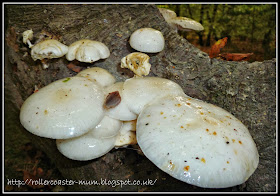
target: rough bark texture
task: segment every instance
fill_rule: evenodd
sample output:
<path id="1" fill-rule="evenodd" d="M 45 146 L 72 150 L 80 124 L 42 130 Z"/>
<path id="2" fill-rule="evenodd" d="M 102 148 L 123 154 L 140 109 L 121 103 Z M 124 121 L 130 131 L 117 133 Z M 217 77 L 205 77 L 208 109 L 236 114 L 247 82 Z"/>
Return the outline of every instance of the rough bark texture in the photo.
<path id="1" fill-rule="evenodd" d="M 35 145 L 46 153 L 56 165 L 66 179 L 83 180 L 117 179 L 122 180 L 157 180 L 153 186 L 88 186 L 74 185 L 69 188 L 74 191 L 178 191 L 182 192 L 193 191 L 276 191 L 276 59 L 260 62 L 231 62 L 215 59 L 210 60 L 207 54 L 196 48 L 173 31 L 167 24 L 154 5 L 44 5 L 5 5 L 5 66 L 4 70 L 5 86 L 5 132 L 11 132 L 19 129 L 30 138 Z M 100 41 L 104 43 L 110 48 L 111 54 L 108 59 L 89 64 L 81 64 L 83 68 L 95 66 L 104 68 L 111 72 L 120 82 L 132 76 L 132 71 L 120 68 L 120 59 L 133 51 L 128 44 L 128 39 L 132 32 L 141 27 L 150 27 L 160 30 L 164 35 L 166 42 L 164 51 L 151 55 L 150 62 L 152 66 L 150 76 L 155 76 L 167 78 L 176 82 L 182 86 L 186 94 L 220 106 L 233 114 L 247 126 L 256 143 L 260 156 L 260 162 L 256 171 L 245 184 L 225 189 L 202 189 L 176 180 L 160 170 L 144 156 L 138 154 L 136 150 L 126 149 L 115 149 L 99 159 L 83 162 L 73 161 L 66 158 L 58 152 L 54 140 L 38 137 L 27 132 L 21 125 L 19 121 L 19 110 L 24 100 L 33 93 L 35 84 L 40 88 L 61 78 L 75 75 L 76 73 L 66 67 L 69 62 L 64 58 L 49 60 L 50 67 L 44 71 L 39 61 L 34 62 L 31 58 L 29 48 L 22 43 L 22 32 L 31 28 L 34 32 L 34 42 L 42 31 L 55 35 L 60 41 L 67 45 L 79 39 L 86 38 Z"/>

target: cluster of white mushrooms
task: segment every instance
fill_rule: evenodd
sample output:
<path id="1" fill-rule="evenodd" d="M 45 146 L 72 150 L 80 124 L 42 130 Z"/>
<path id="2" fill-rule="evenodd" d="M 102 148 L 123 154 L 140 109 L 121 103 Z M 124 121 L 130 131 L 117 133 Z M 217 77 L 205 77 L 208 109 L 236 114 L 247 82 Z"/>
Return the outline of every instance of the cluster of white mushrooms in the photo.
<path id="1" fill-rule="evenodd" d="M 122 67 L 129 68 L 135 73 L 135 77 L 122 81 L 117 82 L 114 76 L 104 69 L 96 67 L 89 68 L 79 72 L 76 76 L 60 79 L 40 89 L 25 100 L 20 111 L 20 121 L 24 128 L 34 134 L 43 137 L 56 139 L 57 148 L 63 155 L 71 159 L 82 161 L 91 160 L 102 156 L 114 148 L 134 144 L 138 144 L 144 155 L 159 168 L 175 178 L 187 183 L 201 187 L 212 188 L 222 188 L 238 185 L 246 181 L 253 173 L 257 167 L 259 160 L 257 148 L 247 128 L 237 119 L 233 115 L 219 107 L 188 96 L 178 84 L 167 79 L 156 77 L 147 77 L 150 70 L 149 56 L 141 52 L 154 53 L 164 50 L 164 37 L 160 31 L 150 28 L 143 28 L 135 31 L 131 36 L 129 42 L 132 48 L 140 52 L 131 53 L 121 60 Z M 106 58 L 110 55 L 108 48 L 102 43 L 96 41 L 86 40 L 77 41 L 68 47 L 54 40 L 48 40 L 43 47 L 41 43 L 31 46 L 32 50 L 31 55 L 34 60 L 49 57 L 66 55 L 69 61 L 76 59 L 85 62 L 93 62 L 99 59 Z"/>

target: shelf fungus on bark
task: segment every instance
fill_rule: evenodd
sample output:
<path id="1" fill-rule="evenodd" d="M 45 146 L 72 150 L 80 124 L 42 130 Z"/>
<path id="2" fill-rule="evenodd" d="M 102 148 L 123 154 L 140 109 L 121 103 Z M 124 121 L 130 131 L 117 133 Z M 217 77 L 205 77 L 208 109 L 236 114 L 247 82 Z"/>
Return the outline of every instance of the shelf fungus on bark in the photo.
<path id="1" fill-rule="evenodd" d="M 135 53 L 131 53 L 121 59 L 121 68 L 127 68 L 134 72 L 135 75 L 138 76 L 144 76 L 148 75 L 150 71 L 151 65 L 149 62 L 150 57 L 146 54 L 138 52 L 133 52 Z"/>
<path id="2" fill-rule="evenodd" d="M 223 188 L 235 186 L 244 183 L 255 171 L 259 162 L 259 155 L 254 141 L 248 129 L 233 115 L 219 107 L 188 96 L 178 84 L 167 79 L 155 77 L 139 77 L 127 79 L 123 82 L 115 82 L 110 73 L 98 68 L 91 68 L 74 77 L 58 80 L 40 89 L 29 97 L 21 107 L 20 120 L 23 126 L 32 133 L 42 137 L 57 139 L 56 144 L 60 152 L 70 159 L 84 161 L 94 159 L 104 155 L 112 149 L 124 146 L 138 144 L 144 155 L 160 169 L 178 180 L 197 186 L 205 188 Z"/>

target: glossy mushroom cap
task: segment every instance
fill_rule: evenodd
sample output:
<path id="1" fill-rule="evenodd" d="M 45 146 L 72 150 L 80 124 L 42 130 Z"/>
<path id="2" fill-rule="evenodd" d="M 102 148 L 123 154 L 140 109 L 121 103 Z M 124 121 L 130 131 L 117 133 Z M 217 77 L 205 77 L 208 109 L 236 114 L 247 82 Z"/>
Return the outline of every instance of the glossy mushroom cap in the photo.
<path id="1" fill-rule="evenodd" d="M 167 95 L 185 95 L 183 89 L 176 83 L 170 80 L 162 78 L 156 77 L 137 77 L 139 78 L 134 78 L 128 79 L 124 82 L 123 86 L 122 97 L 123 102 L 128 106 L 129 110 L 138 115 L 142 110 L 144 106 L 150 103 L 154 100 L 158 99 Z"/>
<path id="2" fill-rule="evenodd" d="M 192 19 L 184 17 L 177 17 L 170 20 L 171 25 L 176 26 L 178 30 L 189 31 L 193 30 L 197 31 L 201 31 L 204 30 L 204 27 L 198 22 Z"/>
<path id="3" fill-rule="evenodd" d="M 190 30 L 200 31 L 204 30 L 204 27 L 198 22 L 192 19 L 185 17 L 177 17 L 176 13 L 174 11 L 167 9 L 163 8 L 159 8 L 160 13 L 161 13 L 166 21 L 171 27 L 177 31 L 179 30 L 186 31 L 192 31 Z"/>
<path id="4" fill-rule="evenodd" d="M 115 145 L 115 141 L 120 129 L 122 125 L 122 122 L 105 116 L 99 124 L 94 128 L 89 131 L 85 134 L 81 136 L 69 139 L 56 140 L 56 144 L 58 149 L 62 154 L 70 159 L 74 160 L 85 161 L 94 159 L 102 156 L 111 150 Z"/>
<path id="5" fill-rule="evenodd" d="M 68 46 L 67 46 L 56 40 L 52 39 L 48 39 L 43 41 L 42 41 L 33 46 L 31 52 L 31 56 L 34 61 L 38 60 L 37 59 L 41 60 L 45 58 L 47 59 L 58 58 L 59 58 L 65 55 L 68 51 Z"/>
<path id="6" fill-rule="evenodd" d="M 201 187 L 208 188 L 222 188 L 229 187 L 241 184 L 249 178 L 258 166 L 259 158 L 258 152 L 255 144 L 247 128 L 241 122 L 228 112 L 216 106 L 185 96 L 167 96 L 148 105 L 141 112 L 137 120 L 137 142 L 144 154 L 159 168 L 173 177 L 184 182 Z"/>
<path id="7" fill-rule="evenodd" d="M 116 81 L 115 77 L 110 73 L 106 70 L 98 67 L 91 67 L 93 68 L 89 68 L 85 69 L 77 74 L 76 76 L 84 77 L 92 81 L 96 82 L 102 87 L 106 87 L 111 85 L 115 83 Z"/>
<path id="8" fill-rule="evenodd" d="M 177 14 L 173 11 L 169 9 L 163 8 L 158 8 L 160 12 L 163 16 L 167 23 L 170 23 L 171 19 L 175 18 L 176 16 L 177 18 Z"/>
<path id="9" fill-rule="evenodd" d="M 137 115 L 129 109 L 127 103 L 124 101 L 123 96 L 123 86 L 124 82 L 118 82 L 108 87 L 104 90 L 105 94 L 105 96 L 107 96 L 111 93 L 116 92 L 118 92 L 119 97 L 114 98 L 114 97 L 112 98 L 111 102 L 115 102 L 116 104 L 112 107 L 105 106 L 106 115 L 107 115 L 112 118 L 118 119 L 124 121 L 128 121 L 135 120 L 137 117 Z M 115 100 L 114 100 L 112 99 L 120 99 L 118 104 Z M 112 105 L 115 103 L 108 103 L 106 104 Z"/>
<path id="10" fill-rule="evenodd" d="M 76 59 L 81 62 L 91 63 L 99 60 L 100 59 L 104 59 L 109 57 L 110 56 L 110 52 L 107 46 L 101 42 L 87 39 L 83 39 L 73 43 L 69 46 L 69 50 L 67 54 L 66 55 L 66 59 L 69 61 Z"/>
<path id="11" fill-rule="evenodd" d="M 142 28 L 133 32 L 130 38 L 129 42 L 131 47 L 136 50 L 142 52 L 152 53 L 156 53 L 161 51 L 164 49 L 165 41 L 163 36 L 161 32 L 155 29 L 151 28 Z"/>
<path id="12" fill-rule="evenodd" d="M 20 121 L 24 128 L 36 135 L 54 139 L 65 139 L 79 136 L 85 133 L 90 129 L 94 128 L 102 119 L 105 114 L 103 107 L 104 97 L 104 93 L 101 87 L 96 83 L 81 77 L 70 77 L 68 78 L 60 79 L 38 90 L 38 92 L 34 93 L 26 99 L 21 108 L 20 113 Z"/>

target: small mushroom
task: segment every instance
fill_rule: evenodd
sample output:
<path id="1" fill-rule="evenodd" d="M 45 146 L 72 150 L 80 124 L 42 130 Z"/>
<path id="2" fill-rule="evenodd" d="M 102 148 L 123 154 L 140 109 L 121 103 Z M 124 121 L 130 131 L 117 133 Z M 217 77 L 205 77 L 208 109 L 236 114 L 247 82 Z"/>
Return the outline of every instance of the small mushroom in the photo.
<path id="1" fill-rule="evenodd" d="M 241 122 L 228 112 L 221 108 L 187 96 L 170 96 L 170 95 L 152 102 L 143 109 L 137 119 L 137 140 L 138 144 L 145 155 L 149 159 L 159 168 L 173 177 L 184 182 L 204 188 L 223 188 L 235 186 L 243 183 L 251 176 L 258 166 L 259 158 L 258 152 L 255 144 L 247 128 Z"/>
<path id="2" fill-rule="evenodd" d="M 159 10 L 162 15 L 166 21 L 172 28 L 176 30 L 176 33 L 178 30 L 187 31 L 192 31 L 190 30 L 200 31 L 204 30 L 204 27 L 198 22 L 192 19 L 185 17 L 177 17 L 176 13 L 173 11 L 169 9 L 163 8 L 159 8 Z"/>
<path id="3" fill-rule="evenodd" d="M 22 33 L 23 38 L 23 42 L 24 44 L 28 44 L 29 48 L 32 48 L 33 46 L 34 45 L 30 42 L 33 38 L 33 31 L 31 30 L 27 30 Z"/>
<path id="4" fill-rule="evenodd" d="M 83 39 L 73 43 L 69 46 L 69 50 L 67 54 L 66 53 L 66 58 L 68 61 L 72 61 L 75 59 L 76 59 L 81 62 L 92 63 L 99 60 L 100 59 L 105 59 L 109 57 L 110 56 L 110 52 L 107 46 L 101 42 L 87 39 Z"/>
<path id="5" fill-rule="evenodd" d="M 173 11 L 169 9 L 163 8 L 158 8 L 160 12 L 166 21 L 166 22 L 170 24 L 171 19 L 175 18 L 176 16 L 177 18 L 177 14 Z"/>
<path id="6" fill-rule="evenodd" d="M 77 74 L 76 76 L 83 77 L 84 77 L 92 81 L 94 81 L 98 83 L 101 87 L 107 87 L 115 83 L 116 81 L 115 77 L 110 73 L 106 70 L 99 67 L 91 67 L 93 68 L 89 68 L 85 69 Z"/>
<path id="7" fill-rule="evenodd" d="M 150 71 L 151 65 L 149 62 L 150 57 L 146 54 L 138 52 L 134 52 L 126 56 L 121 59 L 121 68 L 127 68 L 134 72 L 137 76 L 141 76 L 140 77 L 144 75 L 144 76 L 148 75 Z"/>
<path id="8" fill-rule="evenodd" d="M 170 23 L 174 26 L 172 27 L 176 27 L 176 30 L 189 31 L 193 30 L 197 31 L 201 31 L 204 30 L 204 27 L 198 22 L 192 19 L 185 17 L 176 17 L 172 19 L 171 19 Z"/>
<path id="9" fill-rule="evenodd" d="M 20 111 L 20 121 L 24 128 L 35 135 L 55 139 L 66 139 L 78 136 L 84 134 L 89 130 L 95 127 L 102 119 L 105 114 L 103 107 L 104 97 L 104 93 L 101 87 L 96 83 L 82 77 L 70 77 L 58 80 L 40 89 L 35 93 L 34 93 L 25 100 Z"/>
<path id="10" fill-rule="evenodd" d="M 125 147 L 129 145 L 132 145 L 137 144 L 136 135 L 136 120 L 132 121 L 127 121 L 123 122 L 122 126 L 116 139 L 115 146 L 115 148 L 121 147 Z"/>
<path id="11" fill-rule="evenodd" d="M 68 51 L 68 46 L 67 46 L 56 40 L 52 39 L 48 39 L 43 41 L 42 41 L 33 46 L 31 50 L 31 56 L 34 61 L 35 61 L 38 59 L 42 61 L 44 70 L 45 69 L 49 67 L 45 61 L 45 59 L 59 58 L 65 55 Z"/>
<path id="12" fill-rule="evenodd" d="M 137 78 L 134 78 L 128 79 L 124 82 L 123 86 L 122 95 L 122 101 L 127 105 L 129 110 L 134 113 L 138 115 L 146 105 L 155 100 L 167 95 L 185 95 L 183 89 L 176 83 L 170 80 L 162 78 L 156 77 L 141 77 Z"/>
<path id="13" fill-rule="evenodd" d="M 99 124 L 94 128 L 89 131 L 85 134 L 78 137 L 73 138 L 69 139 L 62 139 L 56 140 L 56 144 L 58 149 L 62 154 L 70 159 L 74 160 L 85 161 L 94 159 L 102 156 L 114 148 L 116 139 L 120 129 L 122 126 L 122 122 L 105 116 Z"/>
<path id="14" fill-rule="evenodd" d="M 105 110 L 107 115 L 112 118 L 118 119 L 124 121 L 128 121 L 135 120 L 137 117 L 137 115 L 131 111 L 129 110 L 128 106 L 123 100 L 123 86 L 124 82 L 118 82 L 108 87 L 104 90 L 105 94 L 106 95 L 107 95 L 113 92 L 118 92 L 119 95 L 121 100 L 120 101 L 115 107 L 106 107 L 104 108 L 109 108 Z"/>
<path id="15" fill-rule="evenodd" d="M 161 32 L 155 29 L 151 28 L 141 28 L 135 31 L 131 34 L 129 42 L 131 47 L 136 50 L 142 52 L 152 53 L 156 53 L 161 51 L 164 49 L 165 41 L 163 36 Z"/>
<path id="16" fill-rule="evenodd" d="M 38 60 L 37 59 L 41 60 L 45 58 L 50 59 L 55 58 L 59 58 L 65 55 L 68 51 L 68 46 L 67 46 L 56 40 L 52 39 L 48 39 L 43 41 L 42 41 L 33 46 L 31 52 L 31 56 L 34 61 Z"/>

